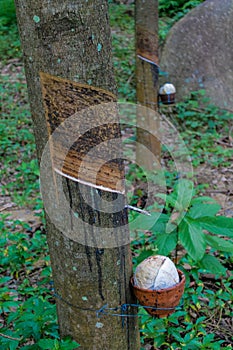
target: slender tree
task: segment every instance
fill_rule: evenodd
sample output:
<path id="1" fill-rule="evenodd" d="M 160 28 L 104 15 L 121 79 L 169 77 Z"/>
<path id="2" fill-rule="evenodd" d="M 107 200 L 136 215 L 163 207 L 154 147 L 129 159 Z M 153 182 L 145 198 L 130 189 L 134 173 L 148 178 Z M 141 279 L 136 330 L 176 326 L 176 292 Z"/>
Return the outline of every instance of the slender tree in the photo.
<path id="1" fill-rule="evenodd" d="M 157 111 L 158 107 L 158 103 L 157 99 L 158 93 L 158 13 L 158 0 L 136 0 L 135 4 L 136 8 L 136 71 L 137 93 L 137 101 L 139 104 L 148 108 L 148 110 L 139 109 L 137 115 L 137 146 L 136 157 L 137 163 L 143 166 L 148 170 L 153 170 L 155 167 L 150 153 L 146 153 L 141 145 L 146 146 L 159 161 L 160 155 L 160 143 L 154 136 L 158 133 L 159 122 L 156 113 L 151 113 L 149 110 Z M 151 130 L 151 134 L 148 134 L 144 129 L 144 124 Z"/>
<path id="2" fill-rule="evenodd" d="M 25 64 L 27 82 L 39 162 L 49 137 L 48 121 L 51 116 L 54 126 L 68 115 L 68 109 L 75 113 L 75 105 L 79 106 L 80 100 L 74 93 L 79 88 L 78 84 L 89 84 L 107 91 L 106 95 L 112 97 L 116 90 L 113 74 L 111 55 L 111 42 L 107 0 L 66 0 L 62 1 L 58 0 L 15 0 L 19 28 Z M 123 245 L 119 244 L 112 248 L 106 248 L 80 243 L 61 232 L 48 215 L 46 219 L 48 241 L 50 252 L 58 315 L 61 336 L 70 335 L 81 344 L 81 349 L 112 349 L 139 349 L 139 339 L 137 325 L 137 317 L 118 317 L 107 314 L 106 309 L 134 302 L 130 290 L 129 282 L 132 271 L 131 254 L 129 243 Z M 55 173 L 55 177 L 62 177 L 64 191 L 72 209 L 76 211 L 81 219 L 77 234 L 93 238 L 92 224 L 101 227 L 109 228 L 116 241 L 129 233 L 127 227 L 127 214 L 125 210 L 108 215 L 86 205 L 84 197 L 95 199 L 96 189 L 91 186 L 78 183 Z M 116 194 L 99 190 L 100 195 L 110 201 L 116 198 Z M 83 85 L 87 101 L 94 91 Z M 114 313 L 129 312 L 135 316 L 136 310 L 127 308 Z M 100 310 L 98 319 L 95 310 Z M 124 195 L 118 195 L 124 202 Z M 51 112 L 50 102 L 54 104 Z M 90 224 L 87 229 L 86 222 Z"/>

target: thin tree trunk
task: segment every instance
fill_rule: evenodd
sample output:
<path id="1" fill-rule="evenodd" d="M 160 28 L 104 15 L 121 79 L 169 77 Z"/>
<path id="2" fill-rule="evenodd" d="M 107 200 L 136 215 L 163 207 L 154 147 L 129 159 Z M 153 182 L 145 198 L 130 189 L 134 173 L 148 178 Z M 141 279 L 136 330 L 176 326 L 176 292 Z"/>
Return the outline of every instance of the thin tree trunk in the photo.
<path id="1" fill-rule="evenodd" d="M 141 105 L 146 107 L 151 110 L 156 111 L 158 110 L 158 103 L 157 99 L 158 91 L 158 23 L 158 0 L 136 0 L 136 67 L 137 95 L 137 102 Z M 160 144 L 154 135 L 158 134 L 159 122 L 156 113 L 152 113 L 148 110 L 139 108 L 137 115 L 137 139 L 136 160 L 138 165 L 142 166 L 151 171 L 157 167 L 153 160 L 152 153 L 159 161 L 160 157 Z M 153 153 L 145 152 L 145 149 L 141 145 L 145 146 Z M 149 128 L 150 134 L 143 129 L 145 125 Z"/>
<path id="2" fill-rule="evenodd" d="M 37 1 L 15 0 L 17 12 L 18 23 L 24 56 L 29 98 L 31 106 L 38 156 L 39 161 L 48 140 L 48 125 L 45 118 L 46 110 L 43 99 L 40 77 L 40 72 L 64 79 L 62 83 L 65 87 L 66 81 L 90 84 L 114 93 L 116 92 L 111 59 L 111 41 L 108 14 L 107 1 L 95 0 L 84 1 L 61 0 L 43 0 Z M 97 318 L 95 311 L 106 305 L 110 308 L 135 301 L 132 297 L 129 285 L 129 280 L 132 273 L 131 253 L 129 243 L 123 245 L 115 244 L 115 248 L 106 248 L 81 244 L 65 235 L 56 228 L 51 218 L 47 215 L 47 234 L 51 259 L 54 283 L 57 296 L 57 310 L 61 336 L 70 335 L 81 344 L 81 349 L 103 349 L 110 350 L 129 349 L 134 350 L 139 349 L 139 337 L 137 325 L 137 317 L 127 317 L 122 324 L 122 317 L 101 314 L 101 318 Z M 63 178 L 64 190 L 69 201 L 71 208 L 76 211 L 82 220 L 76 235 L 93 236 L 91 223 L 95 217 L 95 225 L 99 227 L 109 227 L 109 231 L 113 230 L 115 242 L 122 239 L 122 235 L 129 235 L 127 224 L 127 214 L 124 209 L 115 214 L 107 215 L 96 210 L 85 204 L 82 193 L 93 201 L 96 191 L 92 186 L 88 186 Z M 108 200 L 116 199 L 116 193 L 98 192 Z M 61 91 L 57 91 L 57 97 L 64 100 L 64 105 L 68 96 L 62 96 Z M 129 312 L 135 316 L 136 309 L 131 308 L 123 312 Z M 86 231 L 85 222 L 90 222 L 89 231 Z M 118 195 L 124 202 L 124 195 Z"/>

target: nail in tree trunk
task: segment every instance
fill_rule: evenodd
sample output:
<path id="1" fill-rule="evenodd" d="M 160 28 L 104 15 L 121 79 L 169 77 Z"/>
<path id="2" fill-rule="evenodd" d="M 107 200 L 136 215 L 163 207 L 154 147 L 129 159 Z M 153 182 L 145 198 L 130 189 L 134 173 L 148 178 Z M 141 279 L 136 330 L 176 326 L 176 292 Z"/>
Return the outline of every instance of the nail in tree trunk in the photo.
<path id="1" fill-rule="evenodd" d="M 105 315 L 106 309 L 102 309 L 101 318 L 97 318 L 95 310 L 100 310 L 104 306 L 110 308 L 118 307 L 123 304 L 135 302 L 130 291 L 129 281 L 132 273 L 131 255 L 126 211 L 122 209 L 116 213 L 107 214 L 95 208 L 96 193 L 110 203 L 117 198 L 124 202 L 124 194 L 111 191 L 102 191 L 101 184 L 96 187 L 70 180 L 67 171 L 62 175 L 54 172 L 52 181 L 62 183 L 65 197 L 71 208 L 70 221 L 74 220 L 74 211 L 81 220 L 75 232 L 77 240 L 60 230 L 48 214 L 46 219 L 48 244 L 50 252 L 55 289 L 60 298 L 56 299 L 59 323 L 61 336 L 69 335 L 81 344 L 81 349 L 104 349 L 108 350 L 139 349 L 139 337 L 137 325 L 137 317 L 127 317 L 122 320 L 122 316 Z M 21 41 L 25 63 L 25 68 L 39 162 L 43 158 L 42 155 L 52 129 L 80 108 L 80 103 L 94 105 L 98 104 L 98 100 L 105 102 L 113 101 L 116 89 L 113 74 L 111 52 L 111 42 L 107 1 L 37 0 L 15 0 Z M 96 227 L 108 229 L 114 243 L 110 248 L 93 244 L 95 237 Z M 100 132 L 108 139 L 108 132 L 112 135 L 118 134 L 117 123 L 109 125 L 106 130 Z M 123 312 L 129 312 L 135 316 L 136 308 L 130 308 Z M 118 166 L 121 172 L 121 162 L 114 161 L 115 171 Z M 58 190 L 52 199 L 55 203 L 60 195 Z M 77 146 L 74 150 L 76 156 L 80 149 Z M 86 146 L 90 140 L 84 139 L 89 135 L 83 137 Z M 86 203 L 86 198 L 90 199 L 92 206 Z M 79 237 L 83 237 L 85 242 L 79 243 Z M 94 88 L 88 88 L 86 84 L 91 84 Z M 68 156 L 67 165 L 72 160 Z M 88 245 L 90 237 L 92 244 Z"/>
<path id="2" fill-rule="evenodd" d="M 158 110 L 158 103 L 157 99 L 158 91 L 158 11 L 158 0 L 136 0 L 135 4 L 136 8 L 136 70 L 137 102 L 141 105 L 146 107 L 151 110 L 156 111 Z M 159 162 L 160 156 L 160 144 L 158 140 L 154 135 L 157 134 L 159 126 L 159 121 L 155 113 L 139 109 L 137 115 L 137 141 L 136 158 L 137 164 L 146 168 L 147 170 L 152 171 L 156 166 L 153 161 L 153 154 Z M 146 124 L 149 129 L 151 134 L 143 129 Z M 142 145 L 146 146 L 151 152 L 146 152 Z"/>

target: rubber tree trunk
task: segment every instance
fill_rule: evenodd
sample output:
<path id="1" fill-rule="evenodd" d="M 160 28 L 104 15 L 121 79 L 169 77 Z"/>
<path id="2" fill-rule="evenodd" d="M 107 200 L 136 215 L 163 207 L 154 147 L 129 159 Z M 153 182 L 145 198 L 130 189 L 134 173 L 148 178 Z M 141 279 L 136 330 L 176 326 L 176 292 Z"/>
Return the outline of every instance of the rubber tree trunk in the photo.
<path id="1" fill-rule="evenodd" d="M 144 166 L 147 170 L 152 171 L 158 165 L 154 164 L 152 154 L 159 160 L 160 158 L 160 144 L 157 138 L 155 137 L 158 132 L 159 125 L 159 121 L 156 113 L 152 113 L 148 110 L 158 111 L 158 45 L 158 0 L 136 0 L 135 4 L 136 8 L 136 70 L 137 102 L 141 105 L 147 107 L 148 111 L 140 109 L 137 114 L 137 139 L 136 160 L 138 164 Z M 151 152 L 145 152 L 141 144 L 148 148 Z M 146 124 L 150 131 L 150 134 L 143 129 Z"/>
<path id="2" fill-rule="evenodd" d="M 113 74 L 111 54 L 111 41 L 107 1 L 97 0 L 81 0 L 77 1 L 69 0 L 36 0 L 32 1 L 24 0 L 15 0 L 19 30 L 25 63 L 25 68 L 39 162 L 48 139 L 48 126 L 46 122 L 41 83 L 39 76 L 40 72 L 64 79 L 64 88 L 68 81 L 90 84 L 114 93 L 116 89 Z M 131 253 L 129 243 L 111 248 L 103 248 L 83 244 L 71 239 L 54 226 L 52 219 L 47 215 L 47 235 L 50 252 L 55 289 L 58 297 L 56 301 L 61 336 L 70 335 L 81 345 L 80 349 L 104 349 L 108 350 L 131 349 L 139 349 L 139 335 L 137 325 L 137 317 L 126 317 L 123 328 L 122 317 L 101 314 L 101 318 L 97 318 L 95 310 L 100 310 L 102 306 L 117 307 L 122 304 L 135 302 L 131 295 L 129 280 L 132 273 Z M 78 229 L 80 235 L 93 235 L 90 224 L 88 232 L 84 222 L 92 223 L 94 217 L 99 227 L 109 227 L 110 232 L 114 226 L 114 240 L 129 234 L 127 225 L 122 226 L 118 223 L 127 224 L 127 214 L 124 209 L 120 213 L 109 215 L 98 211 L 85 204 L 84 197 L 80 192 L 93 200 L 96 190 L 90 186 L 81 185 L 68 179 L 63 179 L 64 189 L 70 205 L 83 220 Z M 63 88 L 57 92 L 66 108 L 66 103 L 71 103 L 66 95 L 62 94 Z M 115 194 L 98 191 L 109 201 L 114 199 Z M 135 315 L 135 308 L 125 311 Z"/>

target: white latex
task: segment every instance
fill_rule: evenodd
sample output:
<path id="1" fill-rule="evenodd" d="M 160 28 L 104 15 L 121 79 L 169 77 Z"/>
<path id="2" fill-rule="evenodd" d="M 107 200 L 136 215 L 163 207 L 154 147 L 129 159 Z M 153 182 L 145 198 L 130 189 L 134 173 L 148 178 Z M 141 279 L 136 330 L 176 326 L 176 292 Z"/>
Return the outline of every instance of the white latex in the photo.
<path id="1" fill-rule="evenodd" d="M 167 95 L 165 94 L 171 94 L 176 92 L 176 90 L 173 84 L 168 83 L 164 84 L 161 88 L 160 87 L 159 94 L 163 95 L 163 94 Z"/>
<path id="2" fill-rule="evenodd" d="M 134 284 L 140 288 L 152 290 L 157 290 L 162 289 L 169 288 L 179 283 L 179 276 L 176 268 L 174 264 L 168 257 L 158 255 L 156 256 L 150 257 L 141 262 L 137 267 L 134 276 Z"/>

